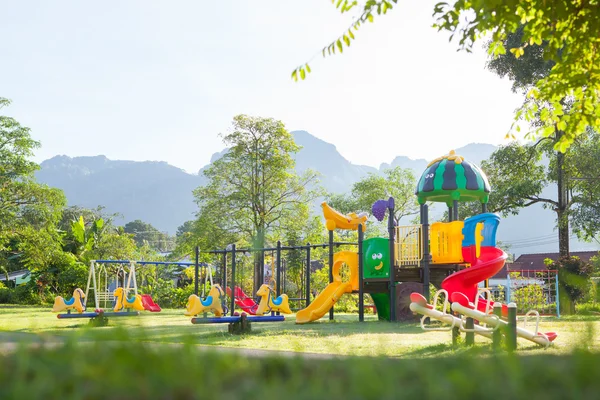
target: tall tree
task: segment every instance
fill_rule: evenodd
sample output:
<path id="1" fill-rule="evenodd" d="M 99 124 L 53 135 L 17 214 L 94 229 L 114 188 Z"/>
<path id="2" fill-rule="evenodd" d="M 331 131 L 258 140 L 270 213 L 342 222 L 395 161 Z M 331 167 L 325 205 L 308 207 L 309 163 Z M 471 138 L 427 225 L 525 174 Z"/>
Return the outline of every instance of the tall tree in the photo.
<path id="1" fill-rule="evenodd" d="M 569 208 L 569 219 L 572 224 L 572 229 L 581 239 L 589 241 L 593 239 L 599 242 L 600 227 L 598 223 L 600 215 L 600 171 L 597 164 L 600 159 L 600 135 L 591 131 L 586 136 L 578 139 L 574 148 L 574 154 L 567 166 L 565 181 L 569 182 L 567 189 L 567 204 Z"/>
<path id="2" fill-rule="evenodd" d="M 21 268 L 29 266 L 39 269 L 47 268 L 55 251 L 60 251 L 60 238 L 55 228 L 60 218 L 62 209 L 66 202 L 62 191 L 37 183 L 33 174 L 40 167 L 29 159 L 40 143 L 31 138 L 30 129 L 23 126 L 12 117 L 0 115 L 0 262 L 6 269 Z M 10 105 L 10 101 L 0 97 L 0 109 Z"/>
<path id="3" fill-rule="evenodd" d="M 450 38 L 457 40 L 459 49 L 471 51 L 478 38 L 491 37 L 490 53 L 496 56 L 506 53 L 505 41 L 510 34 L 522 29 L 520 44 L 509 50 L 518 58 L 522 56 L 529 46 L 545 44 L 544 58 L 555 62 L 548 74 L 537 79 L 526 95 L 535 102 L 526 102 L 516 113 L 512 133 L 520 131 L 521 119 L 531 130 L 530 135 L 546 137 L 555 135 L 555 127 L 564 132 L 555 145 L 556 150 L 565 151 L 576 137 L 585 133 L 588 126 L 600 132 L 600 74 L 598 70 L 600 63 L 600 42 L 597 37 L 600 30 L 600 0 L 549 1 L 541 0 L 501 2 L 497 1 L 460 1 L 436 3 L 433 14 L 437 21 L 434 25 L 438 30 L 450 33 Z M 368 0 L 360 3 L 355 0 L 340 0 L 334 3 L 342 14 L 359 7 L 358 16 L 352 20 L 348 29 L 334 41 L 322 49 L 323 56 L 342 52 L 355 38 L 356 31 L 367 21 L 374 22 L 374 15 L 383 15 L 393 8 L 398 0 Z M 292 71 L 292 79 L 304 79 L 311 70 L 308 64 L 303 64 Z M 571 100 L 568 105 L 564 101 L 567 97 Z M 534 120 L 540 123 L 530 125 Z"/>
<path id="4" fill-rule="evenodd" d="M 557 184 L 558 168 L 556 153 L 550 140 L 524 145 L 514 142 L 495 151 L 488 160 L 483 161 L 481 166 L 493 184 L 493 188 L 487 210 L 505 215 L 516 214 L 523 208 L 536 204 L 540 204 L 556 213 L 558 233 L 559 251 L 561 255 L 567 255 L 569 251 L 570 230 L 569 221 L 574 223 L 573 230 L 582 238 L 590 238 L 600 231 L 594 216 L 600 215 L 600 206 L 597 201 L 600 194 L 600 177 L 597 172 L 597 161 L 600 157 L 600 136 L 592 132 L 578 138 L 567 152 L 563 154 L 561 167 L 564 189 L 564 196 L 546 196 L 542 194 L 545 188 Z M 462 210 L 467 215 L 478 210 Z"/>
<path id="5" fill-rule="evenodd" d="M 520 92 L 524 95 L 534 88 L 537 82 L 547 77 L 551 72 L 556 62 L 545 57 L 550 46 L 549 42 L 545 40 L 540 43 L 533 43 L 522 49 L 523 38 L 527 25 L 521 25 L 516 31 L 508 34 L 502 44 L 509 51 L 491 58 L 486 66 L 501 77 L 507 76 L 513 81 L 512 92 Z M 559 128 L 560 124 L 554 123 L 552 134 L 550 132 L 535 145 L 529 148 L 524 162 L 532 162 L 534 157 L 533 152 L 543 153 L 550 158 L 552 171 L 548 171 L 551 175 L 547 176 L 557 185 L 557 193 L 556 200 L 547 199 L 534 201 L 544 203 L 556 210 L 559 242 L 559 251 L 562 257 L 569 254 L 569 223 L 568 212 L 570 207 L 569 194 L 569 184 L 565 175 L 566 150 L 559 148 L 566 132 Z M 530 103 L 543 110 L 531 121 L 537 125 L 544 125 L 543 103 L 535 98 L 525 96 L 525 103 Z M 535 190 L 528 193 L 530 203 L 534 194 L 540 192 Z M 491 53 L 495 42 L 491 41 L 487 44 Z M 531 176 L 523 177 L 524 181 L 531 181 Z M 559 103 L 568 104 L 564 97 Z M 564 112 L 571 112 L 569 108 Z M 541 185 L 541 181 L 536 183 Z"/>
<path id="6" fill-rule="evenodd" d="M 313 188 L 317 181 L 317 174 L 309 170 L 299 177 L 294 171 L 295 162 L 293 156 L 299 149 L 282 122 L 272 119 L 239 115 L 234 118 L 232 132 L 222 136 L 225 144 L 229 147 L 227 153 L 203 172 L 208 179 L 208 184 L 195 190 L 194 195 L 200 208 L 199 215 L 214 221 L 218 220 L 221 229 L 243 235 L 252 239 L 253 245 L 258 248 L 264 247 L 266 233 L 297 207 L 310 201 L 318 195 Z M 262 268 L 261 261 L 256 261 L 255 266 L 255 291 L 259 287 Z"/>

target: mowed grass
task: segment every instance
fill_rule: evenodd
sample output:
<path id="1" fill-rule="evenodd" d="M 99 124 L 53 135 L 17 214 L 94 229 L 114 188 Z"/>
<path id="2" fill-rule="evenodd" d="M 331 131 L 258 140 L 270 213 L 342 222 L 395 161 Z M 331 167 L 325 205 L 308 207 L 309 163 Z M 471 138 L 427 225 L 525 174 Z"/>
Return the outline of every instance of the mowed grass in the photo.
<path id="1" fill-rule="evenodd" d="M 45 342 L 61 342 L 73 338 L 83 341 L 129 341 L 171 344 L 188 344 L 199 346 L 218 347 L 342 355 L 402 357 L 435 357 L 467 351 L 464 347 L 452 348 L 450 331 L 434 331 L 424 332 L 417 323 L 393 323 L 377 321 L 376 315 L 366 315 L 366 321 L 359 324 L 357 314 L 336 314 L 335 321 L 329 321 L 326 317 L 317 322 L 304 325 L 296 325 L 294 316 L 286 316 L 286 322 L 252 323 L 252 333 L 238 336 L 227 333 L 227 324 L 194 325 L 190 323 L 190 318 L 183 315 L 183 310 L 164 310 L 160 313 L 143 313 L 138 317 L 111 318 L 108 326 L 99 328 L 88 326 L 88 319 L 59 319 L 47 308 L 0 305 L 0 343 Z M 558 333 L 558 337 L 551 348 L 545 349 L 519 338 L 519 350 L 524 354 L 560 354 L 569 353 L 576 349 L 588 349 L 597 353 L 600 349 L 600 317 L 580 317 L 544 318 L 540 324 L 540 332 L 554 331 Z M 475 349 L 469 351 L 485 353 L 491 351 L 490 340 L 477 336 Z"/>

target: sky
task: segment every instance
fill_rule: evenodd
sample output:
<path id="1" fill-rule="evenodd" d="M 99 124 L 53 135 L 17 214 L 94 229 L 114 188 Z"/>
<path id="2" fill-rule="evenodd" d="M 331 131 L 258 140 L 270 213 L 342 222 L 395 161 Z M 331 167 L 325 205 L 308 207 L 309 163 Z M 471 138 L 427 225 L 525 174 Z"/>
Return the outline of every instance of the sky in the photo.
<path id="1" fill-rule="evenodd" d="M 334 145 L 350 162 L 377 167 L 400 155 L 430 159 L 472 142 L 502 144 L 522 97 L 510 91 L 511 84 L 485 69 L 487 55 L 480 42 L 473 53 L 457 52 L 457 44 L 448 42 L 448 35 L 432 29 L 434 0 L 402 1 L 391 13 L 363 26 L 347 51 L 324 60 L 319 51 L 349 27 L 353 15 L 340 15 L 329 0 L 216 2 L 133 0 L 108 2 L 0 0 L 0 97 L 10 98 L 14 104 L 0 112 L 16 118 L 42 144 L 34 159 L 39 162 L 56 155 L 83 156 L 104 154 L 111 159 L 166 161 L 193 174 L 209 162 L 212 154 L 224 148 L 219 134 L 230 132 L 233 115 L 242 114 L 275 118 L 284 122 L 288 130 L 304 130 Z M 305 82 L 293 82 L 290 77 L 292 69 L 309 60 L 313 71 Z"/>

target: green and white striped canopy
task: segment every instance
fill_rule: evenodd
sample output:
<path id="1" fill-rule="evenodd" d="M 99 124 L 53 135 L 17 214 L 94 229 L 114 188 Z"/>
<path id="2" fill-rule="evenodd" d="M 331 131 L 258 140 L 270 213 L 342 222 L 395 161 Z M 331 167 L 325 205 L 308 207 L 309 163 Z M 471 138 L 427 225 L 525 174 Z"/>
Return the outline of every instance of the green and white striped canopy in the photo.
<path id="1" fill-rule="evenodd" d="M 478 201 L 482 203 L 487 203 L 491 189 L 486 175 L 479 167 L 465 160 L 461 156 L 456 155 L 454 151 L 450 151 L 449 155 L 441 157 L 432 161 L 424 172 L 419 180 L 415 194 L 417 195 L 419 203 L 423 205 L 426 201 L 445 202 L 448 206 L 452 206 L 454 200 L 461 201 Z"/>

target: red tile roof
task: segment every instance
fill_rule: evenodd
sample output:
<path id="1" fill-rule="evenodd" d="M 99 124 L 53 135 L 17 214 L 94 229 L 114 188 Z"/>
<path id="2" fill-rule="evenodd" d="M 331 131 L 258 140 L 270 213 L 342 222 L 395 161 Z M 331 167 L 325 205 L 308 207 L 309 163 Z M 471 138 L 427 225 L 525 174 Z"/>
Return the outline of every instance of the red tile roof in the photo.
<path id="1" fill-rule="evenodd" d="M 547 269 L 543 261 L 548 258 L 552 260 L 557 260 L 559 257 L 559 253 L 536 253 L 534 254 L 523 254 L 516 259 L 514 263 L 520 263 L 528 265 L 528 269 L 536 270 L 539 269 Z M 570 252 L 570 256 L 576 256 L 585 261 L 589 261 L 591 257 L 598 255 L 598 251 L 582 251 L 580 252 Z"/>

